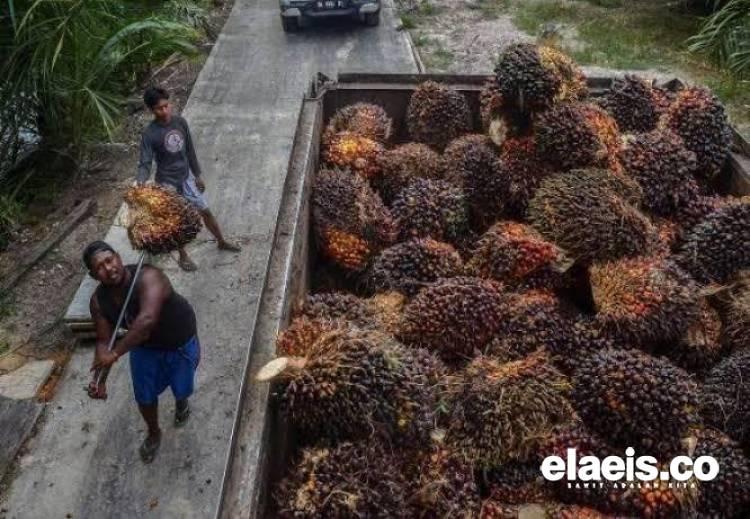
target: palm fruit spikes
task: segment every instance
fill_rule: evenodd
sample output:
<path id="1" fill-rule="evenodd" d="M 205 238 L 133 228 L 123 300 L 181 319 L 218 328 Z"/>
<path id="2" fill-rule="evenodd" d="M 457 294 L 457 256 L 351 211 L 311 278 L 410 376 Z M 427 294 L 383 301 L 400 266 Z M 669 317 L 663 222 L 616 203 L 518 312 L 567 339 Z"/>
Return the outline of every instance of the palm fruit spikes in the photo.
<path id="1" fill-rule="evenodd" d="M 197 236 L 202 226 L 200 212 L 174 190 L 161 186 L 148 184 L 129 188 L 124 198 L 128 208 L 128 220 L 127 229 L 128 237 L 134 249 L 156 254 L 170 252 L 185 246 Z"/>
<path id="2" fill-rule="evenodd" d="M 442 441 L 437 441 L 429 448 L 418 453 L 414 462 L 409 467 L 414 508 L 413 517 L 448 517 L 460 519 L 472 519 L 477 517 L 481 504 L 479 490 L 471 466 L 458 458 L 451 451 L 443 445 Z"/>
<path id="3" fill-rule="evenodd" d="M 324 334 L 334 330 L 342 324 L 329 319 L 319 318 L 309 318 L 305 316 L 300 316 L 292 320 L 287 328 L 278 335 L 276 343 L 276 352 L 278 356 L 300 357 L 304 357 L 308 352 L 316 341 Z"/>
<path id="4" fill-rule="evenodd" d="M 412 240 L 398 244 L 384 250 L 374 259 L 369 271 L 368 280 L 368 285 L 377 292 L 393 290 L 402 292 L 407 295 L 411 296 L 424 286 L 435 281 L 439 278 L 448 278 L 463 274 L 463 262 L 460 255 L 452 245 L 427 238 Z"/>
<path id="5" fill-rule="evenodd" d="M 643 207 L 655 213 L 666 216 L 673 214 L 699 195 L 700 189 L 693 176 L 697 167 L 696 155 L 685 148 L 680 138 L 668 131 L 654 131 L 649 133 L 637 135 L 626 140 L 618 155 L 619 161 L 626 173 L 637 181 L 643 190 Z"/>
<path id="6" fill-rule="evenodd" d="M 495 337 L 485 349 L 493 357 L 506 361 L 520 360 L 540 348 L 546 348 L 549 353 L 560 349 L 557 345 L 558 341 L 565 340 L 565 336 L 562 331 L 566 325 L 566 317 L 559 299 L 552 291 L 534 290 L 517 294 L 513 294 L 509 296 L 506 319 Z"/>
<path id="7" fill-rule="evenodd" d="M 706 301 L 702 300 L 699 305 L 699 313 L 679 340 L 674 341 L 667 347 L 665 354 L 677 365 L 692 372 L 703 373 L 708 370 L 719 361 L 726 348 L 722 342 L 722 324 L 719 312 Z"/>
<path id="8" fill-rule="evenodd" d="M 499 503 L 510 505 L 518 505 L 536 502 L 545 502 L 550 500 L 550 494 L 549 489 L 540 475 L 539 465 L 532 463 L 509 462 L 487 470 L 480 471 L 484 485 L 487 489 L 489 498 Z"/>
<path id="9" fill-rule="evenodd" d="M 537 117 L 535 128 L 536 141 L 543 156 L 556 168 L 562 171 L 578 168 L 593 167 L 614 168 L 616 164 L 616 156 L 619 145 L 619 134 L 616 122 L 602 109 L 595 105 L 586 103 L 566 103 L 542 113 Z"/>
<path id="10" fill-rule="evenodd" d="M 425 144 L 417 143 L 407 143 L 386 151 L 381 156 L 380 160 L 381 174 L 376 183 L 379 192 L 386 203 L 390 203 L 402 189 L 406 188 L 412 180 L 420 178 L 433 179 L 443 179 L 445 172 L 445 164 L 442 156 Z"/>
<path id="11" fill-rule="evenodd" d="M 742 443 L 746 448 L 750 443 L 750 381 L 747 375 L 750 370 L 750 350 L 742 349 L 732 353 L 721 361 L 707 373 L 700 395 L 701 413 L 708 424 L 726 433 L 733 439 Z"/>
<path id="12" fill-rule="evenodd" d="M 384 151 L 382 145 L 376 141 L 350 131 L 344 131 L 331 136 L 329 140 L 323 144 L 321 155 L 324 163 L 331 167 L 346 168 L 367 178 L 375 178 L 381 173 L 380 158 Z"/>
<path id="13" fill-rule="evenodd" d="M 314 321 L 343 319 L 363 328 L 376 328 L 388 333 L 394 333 L 395 327 L 406 300 L 403 295 L 393 292 L 384 292 L 370 298 L 364 299 L 345 292 L 328 292 L 308 296 L 299 312 L 299 317 Z M 294 355 L 290 353 L 283 353 L 287 355 Z"/>
<path id="14" fill-rule="evenodd" d="M 438 380 L 443 371 L 442 364 L 425 350 L 404 347 L 387 334 L 377 331 L 343 324 L 321 334 L 309 347 L 304 357 L 280 357 L 269 363 L 260 370 L 256 378 L 261 381 L 279 379 L 285 383 L 280 393 L 280 404 L 283 413 L 300 433 L 302 439 L 329 439 L 335 441 L 368 437 L 375 431 L 396 440 L 425 439 L 431 426 L 436 404 Z"/>
<path id="15" fill-rule="evenodd" d="M 495 81 L 499 93 L 507 103 L 522 112 L 534 112 L 550 108 L 558 102 L 583 98 L 587 93 L 585 79 L 580 70 L 569 58 L 553 48 L 525 43 L 511 45 L 501 54 L 495 67 Z"/>
<path id="16" fill-rule="evenodd" d="M 556 288 L 562 286 L 563 274 L 571 263 L 560 248 L 544 239 L 534 228 L 524 224 L 513 222 L 498 222 L 489 229 L 477 242 L 472 255 L 467 264 L 467 272 L 478 277 L 495 279 L 512 288 Z"/>
<path id="17" fill-rule="evenodd" d="M 385 111 L 381 106 L 369 103 L 356 103 L 344 107 L 336 112 L 329 122 L 321 138 L 324 145 L 332 141 L 339 132 L 350 132 L 383 144 L 387 143 L 390 139 L 392 131 L 392 121 Z"/>
<path id="18" fill-rule="evenodd" d="M 411 96 L 407 110 L 406 121 L 409 133 L 414 141 L 421 142 L 429 145 L 438 151 L 442 151 L 449 142 L 458 137 L 471 131 L 473 126 L 471 113 L 467 100 L 463 94 L 433 81 L 428 81 L 418 86 Z"/>
<path id="19" fill-rule="evenodd" d="M 640 257 L 592 265 L 590 272 L 590 279 L 597 320 L 614 335 L 633 345 L 648 345 L 662 341 L 679 340 L 688 332 L 688 328 L 699 315 L 699 307 L 696 287 L 685 273 L 667 262 L 652 257 Z"/>
<path id="20" fill-rule="evenodd" d="M 659 121 L 659 127 L 669 129 L 675 133 L 684 141 L 686 148 L 696 154 L 699 173 L 705 177 L 711 177 L 717 174 L 722 168 L 728 157 L 732 141 L 732 135 L 724 108 L 720 101 L 708 89 L 697 87 L 691 87 L 678 92 L 674 100 Z"/>
<path id="21" fill-rule="evenodd" d="M 595 432 L 617 445 L 667 454 L 678 448 L 680 440 L 686 436 L 689 428 L 698 422 L 696 413 L 698 402 L 696 385 L 688 374 L 664 359 L 653 357 L 638 350 L 604 349 L 578 359 L 578 367 L 574 373 L 572 399 L 581 418 Z"/>
<path id="22" fill-rule="evenodd" d="M 386 207 L 364 178 L 336 169 L 324 169 L 319 172 L 316 178 L 312 198 L 313 223 L 317 239 L 323 255 L 334 263 L 351 271 L 360 271 L 365 269 L 371 256 L 384 246 L 395 241 L 397 234 L 395 223 Z"/>
<path id="23" fill-rule="evenodd" d="M 652 223 L 627 199 L 636 200 L 640 189 L 634 181 L 604 170 L 575 170 L 568 173 L 554 175 L 543 180 L 529 204 L 529 221 L 544 237 L 558 245 L 573 257 L 584 261 L 612 259 L 643 254 L 658 243 L 658 234 Z"/>
<path id="24" fill-rule="evenodd" d="M 463 190 L 444 180 L 416 179 L 398 194 L 391 205 L 391 212 L 400 228 L 402 241 L 417 238 L 432 238 L 436 240 L 450 242 L 455 244 L 463 239 L 469 229 L 469 205 Z"/>
<path id="25" fill-rule="evenodd" d="M 405 306 L 402 325 L 397 335 L 405 343 L 426 348 L 439 354 L 445 359 L 453 361 L 472 357 L 477 350 L 481 350 L 494 336 L 501 327 L 506 312 L 507 298 L 501 285 L 494 281 L 468 277 L 456 277 L 447 279 L 442 279 L 423 289 Z"/>
<path id="26" fill-rule="evenodd" d="M 710 429 L 703 429 L 698 432 L 695 450 L 692 456 L 696 459 L 702 456 L 712 456 L 718 463 L 720 468 L 719 473 L 715 479 L 701 483 L 698 511 L 708 517 L 737 517 L 746 516 L 750 508 L 750 461 L 744 454 L 740 445 L 718 431 Z"/>
<path id="27" fill-rule="evenodd" d="M 333 447 L 316 447 L 304 449 L 299 459 L 275 490 L 274 497 L 280 518 L 342 518 L 346 517 L 409 518 L 409 486 L 399 459 L 385 443 L 376 441 L 352 443 L 345 442 Z"/>
<path id="28" fill-rule="evenodd" d="M 477 357 L 459 374 L 456 381 L 449 383 L 447 401 L 450 412 L 446 443 L 459 455 L 479 468 L 489 468 L 513 461 L 528 461 L 538 448 L 538 441 L 556 427 L 570 420 L 573 411 L 567 399 L 570 388 L 569 380 L 549 364 L 546 356 L 540 351 L 519 361 L 503 363 L 489 357 Z"/>
<path id="29" fill-rule="evenodd" d="M 723 309 L 723 319 L 725 326 L 723 332 L 725 340 L 729 348 L 738 349 L 750 345 L 750 271 L 743 271 L 738 276 L 738 280 L 728 294 L 727 300 Z"/>
<path id="30" fill-rule="evenodd" d="M 675 258 L 676 262 L 701 283 L 724 283 L 741 270 L 750 268 L 750 195 L 728 203 L 708 215 L 688 232 L 678 249 Z"/>
<path id="31" fill-rule="evenodd" d="M 446 178 L 465 189 L 471 208 L 472 218 L 477 226 L 488 226 L 499 218 L 504 212 L 510 184 L 508 177 L 503 175 L 497 154 L 492 143 L 487 136 L 476 134 L 471 134 L 455 139 L 446 149 L 444 155 L 446 162 Z"/>
<path id="32" fill-rule="evenodd" d="M 616 121 L 621 132 L 638 133 L 650 132 L 656 128 L 660 116 L 668 106 L 669 100 L 666 92 L 637 76 L 627 74 L 624 78 L 616 79 L 611 87 L 599 101 L 600 104 Z"/>
<path id="33" fill-rule="evenodd" d="M 531 137 L 507 139 L 500 148 L 500 155 L 499 174 L 500 178 L 508 178 L 509 184 L 507 191 L 507 200 L 504 208 L 507 215 L 518 218 L 526 218 L 529 202 L 542 180 L 554 172 L 543 159 L 538 150 L 535 139 Z"/>

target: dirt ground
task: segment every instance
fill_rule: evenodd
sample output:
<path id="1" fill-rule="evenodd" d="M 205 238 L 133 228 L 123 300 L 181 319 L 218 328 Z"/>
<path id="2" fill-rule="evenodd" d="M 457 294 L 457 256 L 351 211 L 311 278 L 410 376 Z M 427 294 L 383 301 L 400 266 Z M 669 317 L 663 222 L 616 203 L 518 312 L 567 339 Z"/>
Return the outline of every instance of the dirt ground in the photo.
<path id="1" fill-rule="evenodd" d="M 428 71 L 442 73 L 479 74 L 491 74 L 497 57 L 508 45 L 518 42 L 531 42 L 537 39 L 514 26 L 511 13 L 501 7 L 503 3 L 495 0 L 399 0 L 398 5 L 406 26 L 414 25 L 410 30 L 413 40 Z M 575 28 L 551 24 L 540 28 L 540 33 L 546 33 L 568 48 L 585 45 L 578 39 Z M 637 70 L 638 75 L 660 81 L 666 81 L 682 74 L 678 71 L 651 68 Z M 621 75 L 629 71 L 590 66 L 584 68 L 589 76 Z"/>
<path id="2" fill-rule="evenodd" d="M 54 376 L 59 375 L 76 342 L 61 320 L 85 273 L 80 254 L 86 244 L 105 235 L 122 201 L 122 193 L 135 176 L 141 130 L 151 117 L 140 103 L 134 102 L 117 135 L 118 142 L 94 145 L 88 153 L 77 181 L 63 188 L 56 196 L 52 206 L 30 208 L 42 216 L 35 225 L 20 229 L 8 249 L 0 254 L 0 272 L 16 264 L 77 205 L 89 197 L 96 202 L 96 210 L 26 274 L 5 300 L 0 301 L 0 374 L 15 370 L 30 359 L 52 359 L 56 361 Z M 142 85 L 158 84 L 167 88 L 172 95 L 171 100 L 178 112 L 183 108 L 213 43 L 208 39 L 200 45 L 201 55 L 194 59 L 172 62 L 155 68 L 151 75 L 143 80 Z M 211 35 L 218 34 L 232 7 L 232 1 L 214 2 L 209 22 Z M 48 384 L 43 390 L 42 399 L 49 399 L 51 390 Z M 140 88 L 129 97 L 135 101 L 140 97 Z"/>

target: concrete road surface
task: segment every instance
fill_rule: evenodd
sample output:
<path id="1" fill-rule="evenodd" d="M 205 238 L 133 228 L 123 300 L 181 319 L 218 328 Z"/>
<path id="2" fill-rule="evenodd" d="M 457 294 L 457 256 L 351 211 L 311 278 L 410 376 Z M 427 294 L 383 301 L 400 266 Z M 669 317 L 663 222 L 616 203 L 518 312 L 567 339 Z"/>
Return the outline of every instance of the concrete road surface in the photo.
<path id="1" fill-rule="evenodd" d="M 145 432 L 133 398 L 126 358 L 116 365 L 108 385 L 110 397 L 106 402 L 90 401 L 83 392 L 93 351 L 81 348 L 72 358 L 56 399 L 50 404 L 37 435 L 30 441 L 28 453 L 20 459 L 17 472 L 4 496 L 0 518 L 79 518 L 152 517 L 197 518 L 211 517 L 215 511 L 242 370 L 253 330 L 259 295 L 262 289 L 277 215 L 302 94 L 316 71 L 332 75 L 341 71 L 416 72 L 416 66 L 404 35 L 395 30 L 396 20 L 388 0 L 379 28 L 339 25 L 314 28 L 288 35 L 281 30 L 277 0 L 238 0 L 196 84 L 184 113 L 190 122 L 206 181 L 210 205 L 227 232 L 241 241 L 245 249 L 238 255 L 219 253 L 205 230 L 190 249 L 201 270 L 194 274 L 180 273 L 172 259 L 160 261 L 175 285 L 196 307 L 203 353 L 191 420 L 186 428 L 176 431 L 172 424 L 173 400 L 166 392 L 161 401 L 162 448 L 153 465 L 143 466 L 136 451 Z"/>

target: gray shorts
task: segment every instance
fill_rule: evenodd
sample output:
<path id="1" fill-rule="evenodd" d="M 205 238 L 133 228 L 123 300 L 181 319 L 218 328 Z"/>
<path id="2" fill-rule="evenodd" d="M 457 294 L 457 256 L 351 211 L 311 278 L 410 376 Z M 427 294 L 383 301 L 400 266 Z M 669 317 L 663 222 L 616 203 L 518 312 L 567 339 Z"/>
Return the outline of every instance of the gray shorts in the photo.
<path id="1" fill-rule="evenodd" d="M 200 211 L 207 210 L 209 206 L 204 195 L 197 187 L 193 173 L 189 171 L 189 175 L 182 185 L 182 196 L 192 205 Z M 167 184 L 162 184 L 166 187 L 174 189 L 174 186 Z"/>

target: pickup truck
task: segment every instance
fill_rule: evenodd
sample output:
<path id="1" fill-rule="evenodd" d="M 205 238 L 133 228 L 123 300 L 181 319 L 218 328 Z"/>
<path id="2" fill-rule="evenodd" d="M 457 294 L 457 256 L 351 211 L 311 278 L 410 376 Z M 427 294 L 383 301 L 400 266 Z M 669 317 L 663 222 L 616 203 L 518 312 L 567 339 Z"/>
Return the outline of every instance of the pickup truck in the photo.
<path id="1" fill-rule="evenodd" d="M 285 32 L 292 32 L 309 24 L 312 20 L 324 18 L 343 17 L 359 20 L 369 26 L 379 26 L 381 5 L 380 0 L 280 0 L 280 4 L 282 27 Z"/>

